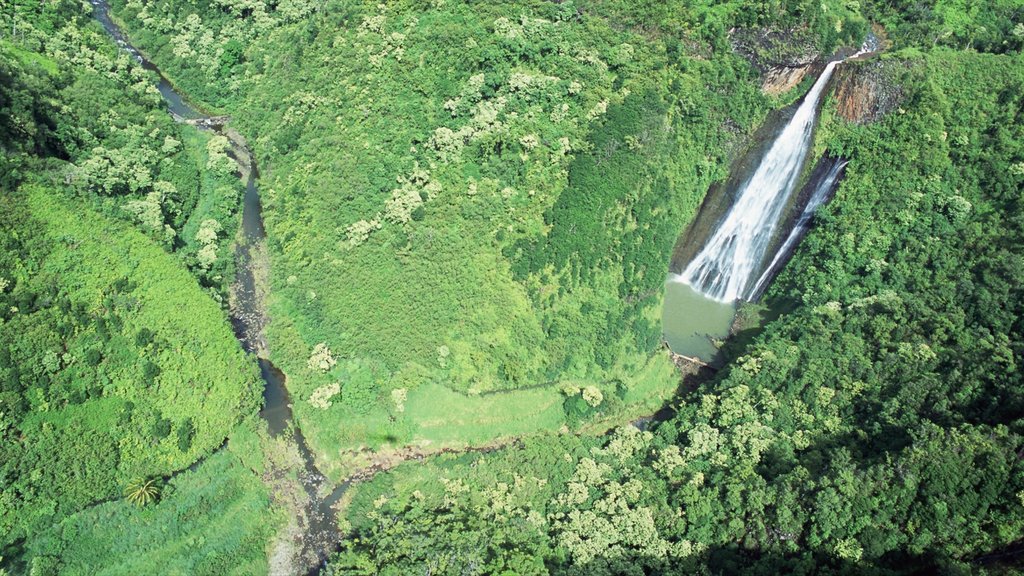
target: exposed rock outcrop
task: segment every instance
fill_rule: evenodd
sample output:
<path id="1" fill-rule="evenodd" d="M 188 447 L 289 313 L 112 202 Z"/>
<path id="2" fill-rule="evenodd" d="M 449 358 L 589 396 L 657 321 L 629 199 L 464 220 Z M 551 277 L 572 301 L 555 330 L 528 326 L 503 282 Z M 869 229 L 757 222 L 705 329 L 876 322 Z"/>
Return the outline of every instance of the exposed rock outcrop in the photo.
<path id="1" fill-rule="evenodd" d="M 734 50 L 748 59 L 756 67 L 763 72 L 772 67 L 796 68 L 808 66 L 820 60 L 822 55 L 816 47 L 813 36 L 807 28 L 775 29 L 735 28 L 730 31 L 730 40 Z"/>
<path id="2" fill-rule="evenodd" d="M 838 69 L 834 79 L 834 92 L 839 116 L 850 122 L 861 124 L 878 121 L 891 111 L 897 108 L 903 97 L 903 93 L 897 79 L 902 64 L 892 61 L 871 60 L 850 63 Z"/>
<path id="3" fill-rule="evenodd" d="M 733 49 L 751 62 L 762 74 L 762 91 L 768 94 L 775 95 L 784 93 L 798 85 L 813 69 L 821 59 L 821 54 L 817 49 L 808 29 L 803 28 L 781 29 L 756 29 L 745 28 L 730 30 L 730 37 Z"/>
<path id="4" fill-rule="evenodd" d="M 798 85 L 807 75 L 810 71 L 813 65 L 807 65 L 798 67 L 772 66 L 763 74 L 762 85 L 761 90 L 766 94 L 775 96 L 785 93 Z"/>

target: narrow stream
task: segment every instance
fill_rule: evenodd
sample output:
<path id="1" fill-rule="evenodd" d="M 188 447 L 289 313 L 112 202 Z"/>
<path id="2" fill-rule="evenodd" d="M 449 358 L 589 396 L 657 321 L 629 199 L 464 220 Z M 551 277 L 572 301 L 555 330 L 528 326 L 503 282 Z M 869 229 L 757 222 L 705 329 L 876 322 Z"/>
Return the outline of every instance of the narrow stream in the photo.
<path id="1" fill-rule="evenodd" d="M 232 144 L 232 156 L 238 164 L 240 177 L 245 180 L 241 227 L 236 238 L 236 278 L 231 290 L 232 298 L 230 317 L 235 334 L 244 350 L 256 356 L 264 383 L 264 408 L 259 412 L 273 437 L 289 434 L 304 462 L 299 478 L 309 500 L 305 511 L 306 523 L 303 536 L 302 560 L 308 561 L 315 556 L 315 566 L 310 573 L 316 573 L 340 539 L 334 505 L 349 486 L 348 481 L 334 487 L 316 467 L 313 456 L 299 428 L 294 425 L 285 375 L 267 359 L 267 345 L 264 331 L 267 321 L 266 299 L 267 271 L 266 235 L 257 183 L 258 169 L 244 138 L 225 124 L 226 118 L 212 117 L 200 111 L 175 89 L 161 71 L 128 42 L 126 35 L 111 18 L 107 0 L 91 0 L 93 15 L 115 42 L 145 68 L 158 76 L 157 86 L 173 119 L 225 136 Z"/>

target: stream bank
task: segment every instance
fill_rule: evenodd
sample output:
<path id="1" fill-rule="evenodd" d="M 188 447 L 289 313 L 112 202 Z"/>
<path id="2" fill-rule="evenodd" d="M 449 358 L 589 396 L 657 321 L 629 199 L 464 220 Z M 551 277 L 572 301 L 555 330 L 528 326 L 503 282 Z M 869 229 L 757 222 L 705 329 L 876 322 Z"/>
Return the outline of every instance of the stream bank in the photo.
<path id="1" fill-rule="evenodd" d="M 341 538 L 333 506 L 348 488 L 349 482 L 334 486 L 319 471 L 300 429 L 294 423 L 284 374 L 271 363 L 265 333 L 268 321 L 267 298 L 269 287 L 269 261 L 258 186 L 258 168 L 244 137 L 228 125 L 229 117 L 207 115 L 175 88 L 165 75 L 128 41 L 127 37 L 110 15 L 110 8 L 106 0 L 91 0 L 94 17 L 117 44 L 145 68 L 158 76 L 157 87 L 175 121 L 226 137 L 231 145 L 230 155 L 236 162 L 240 179 L 245 183 L 241 222 L 235 241 L 236 278 L 230 287 L 229 316 L 234 332 L 242 348 L 257 360 L 264 383 L 264 408 L 259 412 L 269 431 L 271 442 L 277 444 L 267 456 L 272 471 L 263 477 L 272 490 L 275 500 L 293 511 L 293 520 L 271 554 L 271 570 L 277 574 L 316 573 Z"/>

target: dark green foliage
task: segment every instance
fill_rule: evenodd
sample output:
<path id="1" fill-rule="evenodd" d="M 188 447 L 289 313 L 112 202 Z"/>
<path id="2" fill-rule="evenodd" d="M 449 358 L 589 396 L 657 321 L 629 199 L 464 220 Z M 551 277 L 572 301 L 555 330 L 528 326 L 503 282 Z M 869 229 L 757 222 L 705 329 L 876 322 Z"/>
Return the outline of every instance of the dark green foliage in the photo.
<path id="1" fill-rule="evenodd" d="M 86 350 L 84 360 L 88 365 L 93 367 L 98 366 L 102 359 L 102 353 L 100 350 L 93 348 Z"/>
<path id="2" fill-rule="evenodd" d="M 242 63 L 244 55 L 244 47 L 241 42 L 236 39 L 232 39 L 225 44 L 219 60 L 220 67 L 219 76 L 223 78 L 229 77 L 233 75 L 238 65 Z"/>
<path id="3" fill-rule="evenodd" d="M 1024 46 L 1024 29 L 1021 25 L 1024 14 L 1024 7 L 1017 0 L 987 0 L 983 2 L 962 2 L 954 0 L 930 0 L 922 2 L 897 0 L 884 2 L 872 1 L 864 3 L 871 18 L 883 25 L 898 46 L 913 46 L 930 47 L 939 45 L 995 53 L 1019 52 Z"/>
<path id="4" fill-rule="evenodd" d="M 0 40 L 0 186 L 11 187 L 24 177 L 25 154 L 49 155 L 64 155 L 64 150 L 59 140 L 55 123 L 57 117 L 56 102 L 45 96 L 58 90 L 61 80 L 51 73 L 52 63 Z"/>
<path id="5" fill-rule="evenodd" d="M 183 452 L 187 452 L 190 450 L 195 434 L 195 428 L 192 419 L 188 419 L 179 425 L 176 432 L 178 449 Z"/>
<path id="6" fill-rule="evenodd" d="M 170 420 L 162 417 L 159 417 L 154 421 L 151 434 L 154 440 L 158 441 L 169 436 L 171 432 L 171 428 L 172 424 Z"/>
<path id="7" fill-rule="evenodd" d="M 586 421 L 586 419 L 597 411 L 585 401 L 582 396 L 577 393 L 566 398 L 563 405 L 566 415 L 566 421 L 569 426 L 575 428 L 582 422 Z"/>
<path id="8" fill-rule="evenodd" d="M 593 151 L 576 157 L 569 167 L 568 187 L 545 214 L 545 223 L 553 229 L 539 241 L 523 241 L 512 249 L 520 251 L 514 267 L 522 278 L 529 273 L 538 273 L 550 264 L 557 269 L 566 269 L 579 283 L 591 280 L 595 272 L 623 260 L 632 263 L 628 256 L 620 253 L 613 244 L 614 237 L 606 231 L 623 229 L 625 215 L 616 210 L 620 202 L 629 202 L 631 194 L 636 194 L 637 183 L 645 181 L 648 171 L 658 167 L 649 165 L 664 155 L 666 106 L 654 92 L 630 95 L 622 104 L 611 106 L 606 118 L 589 138 L 588 147 Z M 646 211 L 639 215 L 637 224 L 643 228 L 651 214 Z M 665 196 L 666 190 L 659 188 L 648 191 L 644 196 Z M 637 146 L 643 147 L 643 154 L 636 154 L 627 143 L 627 138 Z"/>
<path id="9" fill-rule="evenodd" d="M 152 383 L 160 373 L 160 369 L 159 365 L 146 358 L 142 363 L 142 374 L 144 381 Z"/>

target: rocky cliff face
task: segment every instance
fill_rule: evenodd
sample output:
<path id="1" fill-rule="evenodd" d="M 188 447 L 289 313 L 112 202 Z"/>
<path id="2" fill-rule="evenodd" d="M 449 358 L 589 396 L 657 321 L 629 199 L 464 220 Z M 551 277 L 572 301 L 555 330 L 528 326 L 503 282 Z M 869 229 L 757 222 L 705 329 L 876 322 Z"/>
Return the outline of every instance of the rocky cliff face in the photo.
<path id="1" fill-rule="evenodd" d="M 837 101 L 838 115 L 848 121 L 860 124 L 878 121 L 889 112 L 897 108 L 904 95 L 897 81 L 897 73 L 902 65 L 896 62 L 886 62 L 878 60 L 850 62 L 837 70 L 834 79 L 834 96 Z"/>
<path id="2" fill-rule="evenodd" d="M 777 66 L 770 66 L 764 73 L 762 77 L 762 92 L 773 96 L 782 94 L 790 90 L 795 87 L 806 77 L 813 67 L 812 63 L 804 66 L 795 67 Z"/>
<path id="3" fill-rule="evenodd" d="M 813 38 L 807 29 L 796 28 L 787 30 L 767 29 L 733 29 L 730 33 L 731 42 L 735 51 L 749 60 L 762 74 L 762 90 L 767 94 L 776 95 L 784 93 L 796 86 L 819 65 L 822 56 L 815 46 Z"/>

